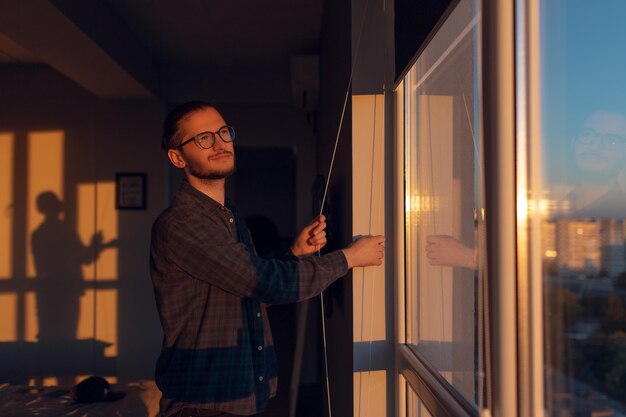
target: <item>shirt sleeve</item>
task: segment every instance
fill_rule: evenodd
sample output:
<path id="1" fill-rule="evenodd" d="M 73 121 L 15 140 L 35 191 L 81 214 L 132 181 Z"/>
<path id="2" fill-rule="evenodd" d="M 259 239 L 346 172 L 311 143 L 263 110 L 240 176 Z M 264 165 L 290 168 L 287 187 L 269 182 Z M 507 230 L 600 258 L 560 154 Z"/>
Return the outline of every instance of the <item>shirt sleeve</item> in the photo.
<path id="1" fill-rule="evenodd" d="M 160 272 L 176 275 L 176 272 L 208 283 L 240 297 L 250 297 L 269 304 L 289 303 L 312 297 L 320 293 L 336 279 L 346 274 L 348 270 L 346 258 L 340 250 L 320 257 L 311 257 L 266 260 L 257 256 L 227 232 L 217 233 L 215 228 L 200 221 L 193 221 L 189 218 L 182 222 L 157 222 L 153 230 L 152 247 L 153 264 L 157 265 L 159 269 L 168 269 Z"/>

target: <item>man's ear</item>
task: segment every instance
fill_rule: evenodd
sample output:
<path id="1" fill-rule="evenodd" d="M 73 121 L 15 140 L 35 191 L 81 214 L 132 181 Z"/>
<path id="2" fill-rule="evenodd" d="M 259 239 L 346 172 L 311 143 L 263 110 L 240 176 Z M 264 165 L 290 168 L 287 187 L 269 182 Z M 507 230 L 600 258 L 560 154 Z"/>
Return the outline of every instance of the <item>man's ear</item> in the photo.
<path id="1" fill-rule="evenodd" d="M 179 150 L 175 149 L 170 149 L 167 151 L 167 155 L 173 165 L 178 168 L 183 169 L 186 165 L 186 163 L 182 155 Z"/>

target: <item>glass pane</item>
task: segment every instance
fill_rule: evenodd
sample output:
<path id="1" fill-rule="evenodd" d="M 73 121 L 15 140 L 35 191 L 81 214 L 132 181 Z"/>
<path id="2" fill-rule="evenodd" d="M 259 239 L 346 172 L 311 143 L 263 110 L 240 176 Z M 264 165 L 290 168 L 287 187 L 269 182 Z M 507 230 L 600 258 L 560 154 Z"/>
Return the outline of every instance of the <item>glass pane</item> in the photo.
<path id="1" fill-rule="evenodd" d="M 407 394 L 407 398 L 406 417 L 432 417 L 432 416 L 422 402 L 415 392 L 414 392 L 407 383 L 406 390 Z"/>
<path id="2" fill-rule="evenodd" d="M 482 357 L 479 275 L 477 243 L 482 225 L 482 187 L 477 122 L 479 109 L 477 43 L 478 20 L 476 2 L 465 0 L 459 3 L 419 58 L 405 80 L 406 90 L 406 209 L 407 278 L 406 287 L 407 331 L 406 340 L 442 376 L 471 403 L 480 404 L 483 381 L 480 373 Z"/>
<path id="3" fill-rule="evenodd" d="M 541 107 L 542 193 L 546 199 L 541 205 L 545 330 L 546 405 L 551 416 L 626 416 L 626 254 L 625 247 L 626 225 L 626 178 L 624 170 L 626 159 L 626 84 L 624 80 L 626 34 L 623 18 L 626 14 L 626 3 L 622 0 L 606 0 L 595 3 L 579 0 L 543 0 L 541 4 Z"/>

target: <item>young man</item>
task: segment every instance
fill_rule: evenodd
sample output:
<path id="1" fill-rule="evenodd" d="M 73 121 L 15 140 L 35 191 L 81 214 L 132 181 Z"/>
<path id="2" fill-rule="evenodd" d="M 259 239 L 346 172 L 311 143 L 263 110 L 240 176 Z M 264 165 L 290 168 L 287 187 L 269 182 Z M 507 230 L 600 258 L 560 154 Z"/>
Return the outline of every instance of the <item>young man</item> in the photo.
<path id="1" fill-rule="evenodd" d="M 185 172 L 186 179 L 169 208 L 162 213 L 153 225 L 150 259 L 152 280 L 164 335 L 162 350 L 156 366 L 156 382 L 162 392 L 161 413 L 163 417 L 251 415 L 261 412 L 276 391 L 276 363 L 265 305 L 294 302 L 315 296 L 354 266 L 381 265 L 384 254 L 384 238 L 380 236 L 363 237 L 345 248 L 320 257 L 310 256 L 326 244 L 325 217 L 321 215 L 302 230 L 291 248 L 291 253 L 280 259 L 266 260 L 256 256 L 246 227 L 233 204 L 225 198 L 225 179 L 235 172 L 234 129 L 228 126 L 216 108 L 206 102 L 189 102 L 174 109 L 165 119 L 163 145 L 171 164 Z"/>

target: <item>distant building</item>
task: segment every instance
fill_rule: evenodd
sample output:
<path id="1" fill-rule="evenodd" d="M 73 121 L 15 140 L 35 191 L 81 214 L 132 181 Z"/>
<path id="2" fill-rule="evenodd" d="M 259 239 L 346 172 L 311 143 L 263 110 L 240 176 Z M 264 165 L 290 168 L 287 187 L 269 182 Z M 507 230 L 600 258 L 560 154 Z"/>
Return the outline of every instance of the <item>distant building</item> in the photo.
<path id="1" fill-rule="evenodd" d="M 626 231 L 625 224 L 622 220 L 608 219 L 567 219 L 560 219 L 544 221 L 542 226 L 544 267 L 553 274 L 566 275 L 581 275 L 587 278 L 615 278 L 626 270 L 626 262 L 625 239 Z"/>

